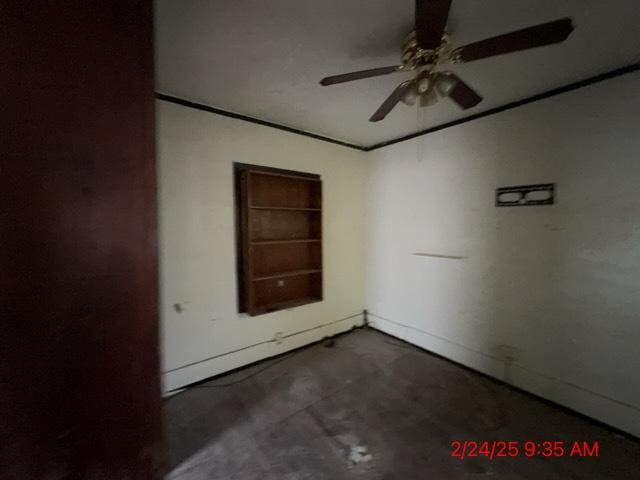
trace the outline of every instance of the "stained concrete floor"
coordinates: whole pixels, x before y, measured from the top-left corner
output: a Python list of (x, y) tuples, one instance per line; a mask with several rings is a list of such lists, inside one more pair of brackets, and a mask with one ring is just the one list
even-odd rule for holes
[[(337, 338), (333, 347), (317, 344), (285, 357), (267, 361), (187, 390), (166, 400), (164, 404), (165, 434), (169, 470), (168, 479), (183, 480), (300, 480), (305, 479), (436, 480), (493, 478), (506, 479), (640, 479), (640, 443), (617, 434), (589, 421), (509, 388), (373, 330), (361, 329)], [(528, 458), (523, 456), (490, 460), (482, 457), (461, 459), (451, 458), (453, 440), (564, 441), (566, 445), (578, 441), (599, 442), (599, 456), (595, 458)]]

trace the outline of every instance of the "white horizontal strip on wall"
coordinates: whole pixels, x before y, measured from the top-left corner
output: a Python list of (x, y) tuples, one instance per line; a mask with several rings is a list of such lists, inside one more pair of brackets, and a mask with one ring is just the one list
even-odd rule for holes
[(422, 253), (416, 252), (418, 253), (414, 253), (411, 255), (417, 256), (433, 258), (460, 260), (465, 259), (467, 258), (462, 256), (448, 255), (440, 254)]

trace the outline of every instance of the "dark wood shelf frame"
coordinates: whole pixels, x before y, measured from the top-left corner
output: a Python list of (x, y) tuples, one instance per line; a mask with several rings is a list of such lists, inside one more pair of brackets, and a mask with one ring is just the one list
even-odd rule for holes
[(296, 211), (321, 211), (321, 209), (319, 208), (310, 208), (288, 207), (283, 207), (263, 206), (252, 206), (248, 207), (251, 209), (262, 210), (273, 210)]
[(308, 269), (304, 270), (301, 270), (282, 272), (270, 275), (258, 277), (253, 278), (253, 281), (261, 281), (275, 279), (290, 277), (295, 276), (311, 274), (316, 273), (320, 273), (323, 271), (320, 269)]
[(279, 240), (257, 241), (251, 242), (251, 245), (266, 245), (287, 244), (308, 243), (312, 243), (321, 242), (321, 239), (314, 238), (316, 239), (305, 239), (283, 240)]
[(321, 178), (316, 175), (235, 163), (238, 250), (239, 310), (253, 316), (322, 300), (322, 217)]

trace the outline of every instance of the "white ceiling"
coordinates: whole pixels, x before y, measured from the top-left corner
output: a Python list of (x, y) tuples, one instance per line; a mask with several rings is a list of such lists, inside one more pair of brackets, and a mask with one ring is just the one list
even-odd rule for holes
[(371, 123), (367, 120), (398, 83), (411, 77), (411, 73), (401, 73), (322, 88), (317, 82), (325, 76), (365, 69), (398, 64), (400, 43), (412, 27), (414, 0), (156, 0), (156, 87), (159, 92), (260, 119), (364, 146), (380, 143), (454, 120), (640, 61), (640, 6), (637, 0), (453, 0), (448, 30), (455, 46), (566, 16), (573, 17), (576, 29), (565, 43), (450, 67), (474, 88), (485, 98), (477, 107), (464, 112), (447, 100), (427, 109), (399, 105), (383, 122)]

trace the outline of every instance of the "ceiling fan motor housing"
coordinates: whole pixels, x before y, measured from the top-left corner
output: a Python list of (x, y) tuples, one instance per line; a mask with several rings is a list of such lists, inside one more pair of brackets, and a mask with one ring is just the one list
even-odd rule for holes
[(415, 31), (412, 31), (407, 37), (402, 46), (402, 64), (405, 70), (412, 70), (421, 69), (432, 70), (436, 65), (449, 61), (451, 56), (451, 48), (448, 35), (444, 33), (440, 44), (437, 48), (431, 49), (423, 49), (419, 47), (417, 43)]

